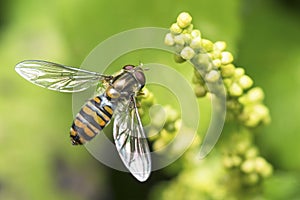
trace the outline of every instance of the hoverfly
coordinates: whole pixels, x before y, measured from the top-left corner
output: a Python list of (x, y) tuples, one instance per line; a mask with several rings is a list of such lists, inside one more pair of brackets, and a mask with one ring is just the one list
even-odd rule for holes
[(146, 180), (149, 176), (151, 171), (151, 164), (150, 151), (138, 111), (136, 104), (136, 96), (144, 86), (146, 81), (143, 69), (139, 66), (127, 65), (123, 67), (121, 71), (112, 76), (98, 73), (45, 61), (35, 60), (28, 60), (20, 62), (16, 65), (15, 70), (25, 79), (37, 85), (51, 90), (70, 93), (83, 91), (91, 86), (101, 83), (105, 89), (103, 93), (92, 98), (87, 101), (76, 116), (70, 129), (70, 134), (72, 145), (80, 145), (94, 138), (110, 121), (114, 114), (113, 134), (114, 142), (120, 157), (126, 167), (132, 174), (135, 178), (142, 182)]

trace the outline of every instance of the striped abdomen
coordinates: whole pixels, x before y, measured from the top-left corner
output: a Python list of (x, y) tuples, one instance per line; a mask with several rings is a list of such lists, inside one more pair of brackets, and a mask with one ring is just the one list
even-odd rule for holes
[(82, 144), (94, 138), (110, 121), (113, 115), (114, 107), (108, 100), (104, 92), (104, 94), (97, 96), (92, 99), (88, 100), (76, 116), (73, 122), (72, 126), (70, 130), (70, 135), (73, 146), (74, 145)]

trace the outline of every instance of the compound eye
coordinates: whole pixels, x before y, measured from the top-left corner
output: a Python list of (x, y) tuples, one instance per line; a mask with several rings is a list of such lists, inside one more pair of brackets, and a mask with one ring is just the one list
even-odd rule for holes
[(137, 80), (141, 86), (141, 88), (143, 88), (145, 84), (146, 80), (145, 76), (143, 72), (144, 71), (137, 71), (134, 73)]
[(131, 70), (135, 68), (135, 66), (131, 65), (126, 65), (122, 68), (125, 70)]

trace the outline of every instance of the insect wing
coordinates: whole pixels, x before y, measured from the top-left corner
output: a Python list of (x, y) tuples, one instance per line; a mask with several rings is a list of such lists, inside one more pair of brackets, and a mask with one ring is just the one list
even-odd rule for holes
[(137, 179), (142, 182), (146, 180), (149, 176), (151, 172), (151, 163), (150, 152), (147, 140), (145, 136), (144, 130), (142, 126), (141, 121), (139, 116), (135, 104), (133, 109), (128, 109), (123, 112), (116, 113), (114, 121), (114, 127), (113, 131), (115, 143), (116, 147), (123, 162), (127, 168), (133, 175)]
[(39, 86), (52, 90), (63, 92), (77, 92), (82, 91), (88, 88), (93, 85), (96, 85), (99, 81), (108, 80), (112, 78), (111, 76), (106, 76), (98, 73), (71, 67), (66, 66), (59, 64), (45, 61), (35, 60), (28, 60), (20, 62), (16, 65), (15, 69), (22, 77), (31, 82)]

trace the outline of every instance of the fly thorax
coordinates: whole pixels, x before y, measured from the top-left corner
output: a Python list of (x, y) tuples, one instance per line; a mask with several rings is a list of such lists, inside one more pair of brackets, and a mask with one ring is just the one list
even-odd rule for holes
[(112, 86), (120, 95), (120, 96), (125, 98), (137, 92), (141, 89), (141, 85), (139, 83), (131, 73), (127, 72), (128, 73), (125, 73), (113, 82)]

